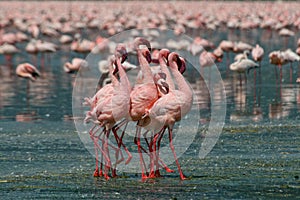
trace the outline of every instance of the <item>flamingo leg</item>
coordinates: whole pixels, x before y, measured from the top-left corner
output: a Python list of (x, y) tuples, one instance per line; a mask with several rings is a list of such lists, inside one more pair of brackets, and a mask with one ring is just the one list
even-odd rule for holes
[(111, 167), (111, 162), (109, 153), (108, 144), (108, 139), (110, 131), (111, 130), (106, 130), (103, 139), (104, 137), (104, 142), (103, 146), (105, 155), (106, 153), (107, 158), (105, 164), (105, 168), (104, 175), (105, 179), (107, 179), (108, 181), (109, 177), (108, 173)]
[[(159, 166), (159, 162), (158, 164), (159, 158), (159, 154), (161, 141), (166, 129), (166, 127), (165, 127), (160, 131), (159, 136), (157, 142), (157, 152), (156, 150), (157, 155), (156, 158), (157, 156), (156, 165), (156, 172), (155, 172), (157, 177), (160, 177)], [(173, 170), (172, 170), (169, 168), (163, 163), (161, 164), (163, 164), (163, 168), (168, 172), (171, 173), (175, 171)]]
[[(131, 154), (125, 145), (122, 140), (124, 136), (128, 123), (129, 122), (125, 120), (119, 124), (116, 128), (113, 128), (113, 132), (115, 130), (117, 131), (121, 126), (125, 125), (125, 126), (122, 132), (121, 136), (118, 140), (118, 153), (122, 145), (124, 149), (128, 156), (128, 158), (125, 163), (127, 165), (130, 161), (132, 159), (132, 155)], [(116, 135), (115, 136), (116, 138)]]
[(168, 128), (169, 134), (169, 143), (171, 150), (172, 150), (175, 161), (178, 168), (178, 171), (180, 175), (180, 179), (183, 180), (187, 179), (186, 178), (186, 177), (183, 173), (180, 166), (179, 162), (177, 158), (174, 146), (172, 140), (172, 130), (169, 126)]
[(142, 179), (145, 179), (149, 177), (145, 174), (145, 164), (142, 153), (142, 149), (140, 140), (141, 134), (141, 127), (137, 125), (136, 130), (136, 134), (135, 141), (138, 147), (138, 151), (140, 158), (140, 162), (142, 177)]
[(156, 150), (156, 142), (159, 135), (159, 133), (158, 133), (153, 136), (149, 145), (150, 162), (150, 169), (149, 178), (153, 178), (157, 177), (155, 176), (154, 167), (154, 163), (155, 163), (157, 159)]
[(256, 103), (256, 69), (254, 69), (254, 89), (253, 87), (254, 93), (254, 103)]
[(290, 83), (292, 83), (293, 75), (293, 69), (292, 62), (290, 62)]

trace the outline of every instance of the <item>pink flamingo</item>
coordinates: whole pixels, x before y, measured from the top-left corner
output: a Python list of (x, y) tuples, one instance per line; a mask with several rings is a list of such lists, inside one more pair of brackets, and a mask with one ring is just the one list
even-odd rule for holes
[(211, 73), (211, 66), (212, 66), (216, 63), (214, 62), (219, 62), (223, 59), (220, 58), (224, 55), (222, 54), (220, 54), (218, 55), (213, 52), (211, 52), (203, 51), (200, 55), (199, 57), (200, 69), (201, 76), (204, 76), (204, 71), (203, 71), (205, 67), (209, 67), (209, 83), (210, 85)]
[(87, 68), (88, 66), (88, 62), (86, 60), (79, 58), (73, 58), (71, 64), (70, 62), (66, 62), (64, 65), (64, 71), (68, 73), (70, 73), (74, 72), (79, 71), (80, 68), (83, 67)]
[(16, 74), (20, 77), (26, 78), (31, 80), (32, 81), (36, 81), (37, 77), (41, 76), (40, 75), (40, 72), (32, 65), (28, 63), (21, 63), (23, 64), (19, 64), (16, 69)]
[(223, 52), (226, 52), (227, 60), (227, 65), (229, 65), (230, 61), (229, 56), (229, 52), (233, 51), (234, 45), (235, 44), (231, 41), (224, 40), (220, 42), (219, 47)]
[(256, 44), (255, 48), (253, 48), (251, 53), (254, 60), (255, 61), (260, 63), (264, 55), (264, 50), (260, 45)]
[[(130, 108), (130, 115), (132, 121), (138, 121), (137, 126), (135, 139), (135, 143), (138, 147), (138, 152), (140, 156), (140, 163), (142, 174), (142, 179), (149, 178), (145, 173), (144, 165), (145, 165), (142, 153), (142, 149), (140, 140), (141, 134), (141, 128), (143, 125), (141, 120), (142, 120), (146, 111), (150, 109), (153, 104), (159, 97), (157, 87), (161, 87), (159, 88), (165, 87), (160, 83), (156, 86), (149, 64), (151, 61), (151, 56), (150, 52), (151, 48), (149, 41), (143, 38), (138, 37), (134, 41), (134, 47), (137, 52), (139, 62), (141, 66), (141, 70), (143, 75), (143, 79), (139, 83), (135, 85), (130, 95), (131, 101)], [(145, 45), (149, 51), (144, 52), (140, 49), (139, 45)]]
[(282, 53), (284, 57), (285, 60), (290, 63), (290, 81), (292, 84), (293, 72), (293, 68), (292, 63), (297, 61), (298, 63), (300, 60), (300, 56), (298, 55), (290, 49), (288, 49), (282, 52)]
[[(98, 145), (98, 138), (101, 134), (95, 138), (94, 134), (98, 131), (96, 130), (93, 134), (92, 131), (94, 130), (95, 126), (90, 130), (91, 137), (94, 142), (95, 147), (96, 159), (96, 168), (93, 176), (102, 176), (102, 162), (101, 165), (100, 172), (99, 174), (98, 161), (98, 156), (97, 149), (100, 149), (105, 160), (106, 167), (105, 168), (104, 177), (109, 180), (108, 171), (111, 167), (111, 163), (108, 150), (108, 138), (111, 129), (119, 145), (119, 140), (115, 127), (116, 122), (124, 118), (127, 119), (129, 118), (129, 111), (130, 91), (131, 89), (130, 84), (124, 69), (122, 67), (120, 58), (122, 57), (123, 62), (127, 53), (124, 45), (117, 45), (115, 53), (115, 61), (114, 58), (111, 59), (110, 72), (112, 80), (112, 83), (107, 85), (97, 92), (94, 99), (86, 99), (86, 102), (91, 105), (92, 110), (88, 112), (85, 121), (92, 121), (96, 124), (98, 124), (102, 127), (104, 127), (104, 131), (103, 148)], [(116, 76), (115, 76), (112, 67), (112, 65), (116, 62), (118, 72), (119, 71), (120, 80), (119, 82)], [(127, 149), (123, 144), (120, 144), (119, 149), (121, 145), (123, 146), (129, 157), (126, 162), (128, 164), (132, 156)], [(112, 174), (113, 178), (116, 176), (115, 169), (113, 169)]]
[[(150, 118), (150, 124), (146, 126), (152, 126), (156, 128), (156, 130), (160, 130), (157, 138), (159, 137), (158, 141), (158, 146), (160, 145), (160, 141), (166, 129), (168, 129), (169, 135), (169, 144), (173, 154), (180, 176), (181, 180), (187, 179), (183, 174), (175, 152), (175, 149), (172, 142), (172, 133), (175, 122), (177, 122), (189, 112), (191, 108), (193, 99), (193, 94), (191, 89), (178, 69), (178, 63), (180, 63), (181, 67), (185, 68), (185, 61), (179, 57), (177, 53), (171, 53), (168, 57), (169, 66), (175, 80), (178, 86), (177, 90), (173, 88), (175, 85), (171, 84), (171, 88), (168, 93), (164, 95), (155, 102), (151, 108), (147, 111), (146, 116)], [(155, 138), (153, 142), (157, 142)]]
[[(23, 64), (19, 64), (16, 69), (16, 74), (20, 77), (33, 81), (36, 81), (38, 76), (40, 76), (40, 72), (36, 69), (37, 68), (29, 63), (21, 63)], [(30, 84), (29, 86), (29, 81), (27, 81), (27, 85), (26, 89), (27, 93), (26, 94), (28, 95), (29, 94)], [(27, 100), (28, 100), (28, 96), (27, 96)]]

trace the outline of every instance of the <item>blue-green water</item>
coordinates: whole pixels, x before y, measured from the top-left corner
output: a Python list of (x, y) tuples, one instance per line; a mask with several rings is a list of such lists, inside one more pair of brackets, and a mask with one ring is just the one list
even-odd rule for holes
[[(163, 173), (163, 178), (141, 182), (140, 174), (119, 172), (120, 177), (106, 181), (92, 176), (94, 169), (94, 159), (85, 148), (78, 135), (72, 120), (72, 95), (74, 75), (64, 73), (62, 66), (64, 62), (78, 55), (61, 50), (51, 55), (49, 60), (43, 68), (39, 66), (42, 73), (41, 79), (33, 83), (27, 89), (27, 82), (9, 73), (9, 67), (5, 65), (4, 57), (0, 57), (0, 120), (0, 190), (1, 198), (14, 199), (55, 198), (64, 199), (86, 198), (115, 199), (231, 199), (265, 199), (284, 198), (295, 199), (300, 197), (300, 172), (299, 168), (300, 158), (299, 114), (300, 102), (300, 88), (296, 83), (298, 62), (294, 64), (293, 77), (290, 83), (289, 66), (283, 66), (283, 75), (284, 79), (281, 85), (277, 85), (274, 72), (274, 66), (270, 65), (267, 56), (271, 50), (280, 49), (283, 42), (274, 32), (272, 38), (264, 39), (265, 32), (255, 30), (250, 32), (237, 32), (231, 35), (219, 29), (219, 33), (209, 38), (207, 32), (202, 34), (217, 44), (224, 38), (239, 39), (255, 44), (255, 40), (264, 47), (266, 54), (261, 66), (261, 75), (257, 74), (255, 86), (253, 72), (248, 75), (247, 85), (240, 89), (238, 80), (226, 72), (226, 55), (223, 62), (218, 65), (224, 82), (227, 99), (225, 125), (220, 137), (212, 151), (203, 159), (198, 159), (198, 154), (210, 117), (210, 105), (208, 96), (203, 95), (199, 102), (201, 122), (195, 138), (190, 146), (179, 160), (185, 174), (191, 179), (184, 181), (180, 181), (174, 162), (170, 167), (176, 171), (172, 174)], [(204, 94), (206, 86), (202, 87), (198, 77), (193, 74), (193, 69), (188, 69), (186, 76), (193, 86)], [(32, 59), (29, 55), (17, 54), (13, 59), (12, 71), (17, 63)], [(290, 38), (288, 45), (295, 49), (295, 38)], [(234, 54), (229, 54), (232, 62)], [(20, 44), (21, 49), (25, 44)]]

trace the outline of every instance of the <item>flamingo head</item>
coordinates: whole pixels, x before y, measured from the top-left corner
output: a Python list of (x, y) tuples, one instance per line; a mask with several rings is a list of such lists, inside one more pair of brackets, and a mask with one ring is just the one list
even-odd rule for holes
[(116, 59), (121, 58), (121, 63), (123, 63), (127, 58), (128, 54), (126, 48), (127, 47), (123, 44), (118, 44), (115, 49), (115, 57), (118, 58)]
[(166, 81), (166, 74), (164, 73), (160, 73), (162, 72), (154, 74), (154, 81), (157, 86), (158, 89), (160, 93), (165, 94), (167, 94), (169, 91), (169, 86)]
[(146, 39), (141, 37), (137, 37), (134, 41), (134, 46), (136, 50), (140, 49), (140, 46), (143, 45), (147, 47), (150, 53), (151, 51), (151, 47), (150, 42)]
[(142, 49), (141, 51), (143, 56), (145, 57), (148, 63), (151, 63), (152, 60), (150, 51), (147, 49)]
[(117, 65), (117, 60), (115, 55), (113, 55), (108, 58), (109, 62), (113, 69), (112, 74), (114, 75), (118, 72), (118, 68), (116, 67)]
[[(171, 61), (173, 64), (174, 62), (177, 64), (175, 64), (177, 67), (178, 71), (182, 74), (185, 72), (186, 68), (186, 64), (184, 58), (180, 57), (177, 53), (173, 52), (169, 54), (168, 58), (168, 62), (170, 65)], [(171, 64), (170, 66), (172, 67)]]
[(159, 51), (159, 56), (166, 60), (167, 66), (168, 64), (168, 57), (170, 53), (171, 52), (167, 49), (164, 48)]

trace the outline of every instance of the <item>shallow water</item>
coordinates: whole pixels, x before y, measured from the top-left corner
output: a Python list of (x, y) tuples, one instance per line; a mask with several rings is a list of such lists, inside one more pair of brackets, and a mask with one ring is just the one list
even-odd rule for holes
[[(180, 181), (177, 172), (170, 174), (163, 172), (163, 178), (141, 182), (140, 174), (119, 172), (120, 177), (106, 181), (92, 176), (94, 168), (94, 159), (81, 141), (75, 128), (72, 116), (72, 93), (75, 76), (64, 73), (62, 67), (63, 63), (73, 57), (80, 55), (61, 50), (50, 56), (44, 67), (40, 67), (42, 78), (34, 83), (30, 82), (28, 87), (26, 81), (15, 76), (13, 72), (17, 63), (33, 59), (28, 55), (20, 54), (14, 55), (12, 68), (5, 66), (4, 57), (0, 57), (1, 64), (0, 69), (0, 161), (1, 165), (0, 176), (0, 193), (2, 197), (13, 199), (54, 198), (61, 198), (146, 199), (250, 199), (299, 198), (300, 194), (299, 166), (300, 158), (299, 114), (300, 104), (300, 87), (295, 83), (298, 63), (294, 64), (292, 81), (290, 81), (288, 65), (283, 67), (283, 75), (284, 79), (281, 85), (277, 84), (273, 66), (268, 63), (267, 55), (261, 64), (261, 74), (257, 71), (256, 82), (252, 73), (248, 74), (247, 86), (243, 80), (243, 90), (239, 86), (238, 77), (229, 75), (226, 71), (226, 58), (218, 65), (224, 82), (226, 94), (226, 112), (225, 125), (220, 137), (212, 151), (203, 159), (199, 159), (198, 154), (210, 120), (211, 106), (206, 85), (201, 83), (200, 78), (195, 76), (194, 69), (190, 68), (186, 71), (186, 76), (194, 90), (201, 92), (198, 103), (200, 111), (200, 125), (194, 140), (185, 153), (179, 159), (184, 172), (190, 179), (185, 181)], [(264, 47), (267, 54), (272, 50), (281, 48), (283, 41), (275, 32), (270, 36), (268, 32), (259, 30), (245, 32), (237, 31), (230, 34), (221, 29), (209, 39), (216, 44), (225, 38), (233, 40), (241, 39), (252, 44), (256, 41)], [(295, 38), (288, 39), (288, 47), (295, 49)], [(201, 34), (208, 39), (209, 33), (191, 32), (191, 36)], [(175, 163), (169, 166), (176, 171)], [(230, 60), (233, 61), (233, 54), (230, 54)], [(26, 44), (20, 44), (21, 49)], [(42, 57), (38, 56), (39, 63)]]

